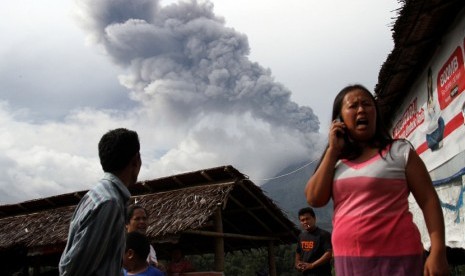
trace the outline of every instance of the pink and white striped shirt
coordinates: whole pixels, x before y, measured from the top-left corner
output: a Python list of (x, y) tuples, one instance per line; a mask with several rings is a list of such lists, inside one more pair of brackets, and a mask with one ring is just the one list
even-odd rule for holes
[[(356, 163), (345, 160), (341, 160), (336, 166), (332, 192), (334, 207), (332, 242), (338, 275), (345, 275), (338, 270), (338, 257), (341, 271), (351, 266), (351, 260), (356, 260), (356, 265), (368, 268), (374, 266), (380, 268), (383, 261), (391, 261), (395, 259), (396, 264), (407, 261), (406, 267), (411, 268), (411, 256), (416, 256), (414, 262), (422, 261), (423, 248), (419, 232), (413, 221), (408, 204), (409, 188), (406, 181), (405, 170), (411, 148), (408, 142), (401, 140), (397, 140), (387, 149), (382, 152), (383, 158), (378, 154), (363, 163)], [(376, 272), (386, 275), (381, 269)], [(369, 263), (376, 259), (376, 264)], [(370, 270), (366, 275), (374, 272)], [(407, 255), (408, 258), (399, 258)]]

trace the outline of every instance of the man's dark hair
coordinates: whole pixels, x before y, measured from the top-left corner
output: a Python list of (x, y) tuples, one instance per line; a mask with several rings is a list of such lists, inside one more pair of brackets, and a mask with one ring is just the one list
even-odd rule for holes
[(140, 205), (135, 204), (131, 204), (127, 209), (126, 216), (126, 222), (125, 220), (126, 225), (129, 224), (130, 221), (134, 214), (135, 210), (140, 209), (144, 210), (145, 214), (148, 215), (146, 209)]
[(126, 252), (130, 249), (132, 249), (139, 260), (145, 260), (149, 254), (150, 250), (150, 244), (146, 236), (145, 235), (138, 232), (131, 232), (126, 234), (126, 246), (125, 250)]
[(315, 218), (315, 214), (313, 209), (310, 207), (307, 207), (303, 208), (298, 211), (298, 215), (299, 217), (305, 214), (309, 214), (314, 218)]
[(138, 136), (136, 132), (123, 128), (119, 128), (109, 131), (103, 135), (98, 145), (99, 156), (102, 167), (105, 172), (118, 172), (125, 168), (129, 164), (131, 160), (140, 150), (140, 145)]

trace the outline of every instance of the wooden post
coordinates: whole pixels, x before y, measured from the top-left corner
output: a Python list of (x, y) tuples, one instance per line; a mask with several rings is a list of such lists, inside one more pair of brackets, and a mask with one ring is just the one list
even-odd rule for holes
[(271, 239), (271, 241), (269, 241), (268, 250), (268, 255), (269, 271), (269, 275), (271, 276), (275, 276), (277, 275), (275, 259), (274, 252), (274, 243)]
[(215, 247), (214, 266), (215, 266), (214, 270), (217, 272), (224, 272), (224, 238), (221, 236), (223, 232), (222, 216), (221, 211), (221, 206), (218, 206), (217, 210), (216, 210), (214, 219), (215, 231), (220, 234), (218, 237), (215, 237)]

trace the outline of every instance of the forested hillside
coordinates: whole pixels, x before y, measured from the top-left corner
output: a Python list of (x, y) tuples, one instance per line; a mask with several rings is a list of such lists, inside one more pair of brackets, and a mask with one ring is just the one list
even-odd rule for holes
[[(305, 185), (315, 169), (316, 163), (302, 163), (300, 164), (292, 165), (277, 174), (275, 178), (267, 182), (261, 186), (267, 196), (274, 200), (281, 209), (286, 212), (291, 220), (298, 225), (297, 213), (299, 209), (308, 206), (304, 194)], [(332, 201), (329, 204), (321, 208), (314, 208), (317, 218), (317, 223), (320, 227), (330, 231), (332, 230), (332, 226), (331, 222), (332, 216)]]

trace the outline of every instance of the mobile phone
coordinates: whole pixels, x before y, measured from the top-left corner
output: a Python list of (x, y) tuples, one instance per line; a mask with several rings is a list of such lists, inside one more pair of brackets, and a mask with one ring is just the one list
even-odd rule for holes
[[(345, 143), (346, 146), (348, 142), (349, 144), (350, 142), (350, 141), (347, 130), (345, 129), (343, 129), (343, 133), (339, 132), (337, 134), (338, 137), (342, 137), (344, 139)], [(344, 123), (344, 121), (343, 121), (341, 116), (340, 115), (337, 119), (337, 121)]]

